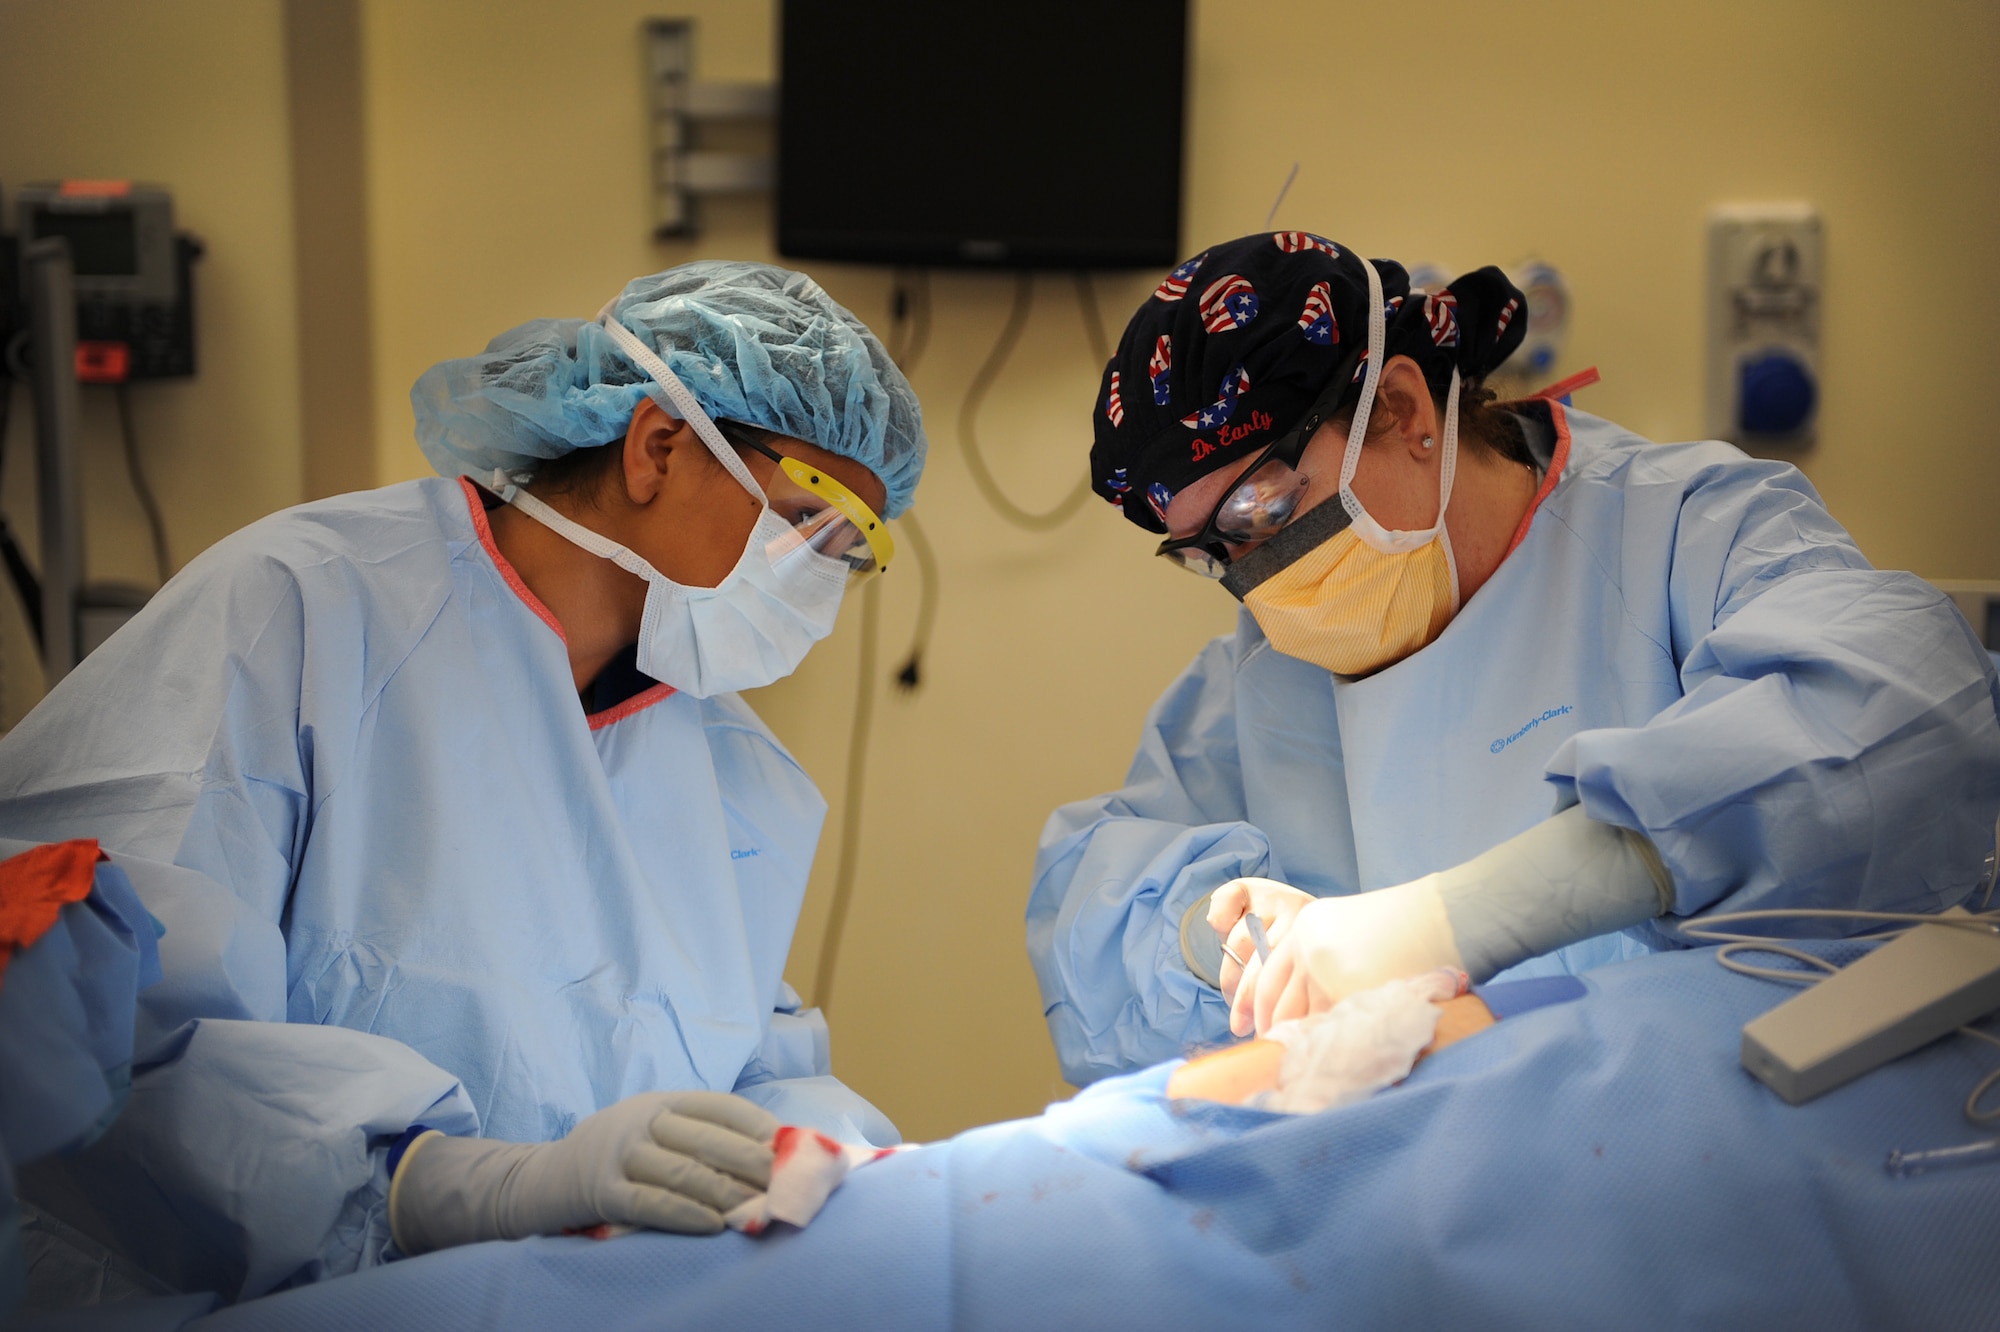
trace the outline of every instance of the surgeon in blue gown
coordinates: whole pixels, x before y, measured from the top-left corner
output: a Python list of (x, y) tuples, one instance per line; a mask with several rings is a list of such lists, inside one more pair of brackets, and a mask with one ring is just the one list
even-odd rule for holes
[[(1708, 913), (1773, 907), (1932, 911), (1960, 902), (1980, 881), (2000, 808), (2000, 679), (1951, 601), (1912, 575), (1873, 569), (1797, 469), (1716, 442), (1658, 445), (1548, 398), (1500, 404), (1481, 382), (1521, 343), (1523, 295), (1492, 267), (1431, 293), (1410, 290), (1404, 269), (1302, 231), (1217, 244), (1174, 270), (1131, 319), (1094, 405), (1093, 486), (1185, 569), (1217, 579), (1243, 605), (1234, 633), (1210, 643), (1152, 709), (1124, 788), (1056, 810), (1043, 833), (1027, 915), (1028, 943), (1065, 1074), (1079, 1085), (1327, 1006), (1358, 989), (1441, 965), (1488, 976), (1574, 970), (1675, 944), (1678, 921)], [(1245, 914), (1267, 923), (1269, 961), (1256, 957)]]
[(441, 476), (304, 505), (260, 521), (205, 552), (0, 742), (0, 837), (97, 837), (118, 863), (176, 865), (214, 889), (146, 903), (162, 921), (174, 1031), (136, 1061), (129, 1109), (103, 1141), (46, 1182), (45, 1197), (173, 1285), (246, 1295), (382, 1261), (399, 1235), (405, 1251), (612, 1220), (703, 1233), (768, 1177), (768, 1134), (782, 1120), (854, 1140), (894, 1142), (894, 1127), (830, 1075), (827, 1027), (781, 980), (825, 805), (810, 779), (734, 691), (780, 679), (831, 629), (846, 586), (887, 560), (882, 520), (907, 508), (926, 454), (918, 402), (874, 335), (804, 275), (753, 263), (694, 263), (631, 282), (595, 319), (538, 319), (425, 373), (413, 392), (420, 444)]

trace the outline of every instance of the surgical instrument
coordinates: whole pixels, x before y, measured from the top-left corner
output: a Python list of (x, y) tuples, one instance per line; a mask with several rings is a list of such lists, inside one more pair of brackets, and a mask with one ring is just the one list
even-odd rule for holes
[(1890, 1151), (1884, 1166), (1893, 1177), (1904, 1178), (1923, 1173), (1928, 1170), (1985, 1163), (2000, 1160), (2000, 1137), (1947, 1148), (1910, 1152), (1896, 1150)]
[(1246, 913), (1243, 919), (1249, 931), (1260, 962), (1268, 962), (1270, 953), (1270, 945), (1263, 921), (1254, 913)]
[[(1243, 919), (1248, 928), (1260, 962), (1268, 961), (1270, 947), (1263, 923), (1254, 913), (1246, 913)], [(1247, 968), (1247, 963), (1241, 958), (1225, 942), (1220, 945), (1222, 953), (1241, 968)]]

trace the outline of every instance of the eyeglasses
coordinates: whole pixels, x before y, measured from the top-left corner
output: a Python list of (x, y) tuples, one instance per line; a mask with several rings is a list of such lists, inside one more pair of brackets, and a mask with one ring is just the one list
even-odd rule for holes
[(1358, 362), (1358, 353), (1351, 353), (1328, 381), (1328, 385), (1297, 427), (1264, 449), (1237, 478), (1194, 535), (1163, 541), (1155, 552), (1198, 576), (1218, 580), (1224, 578), (1233, 559), (1228, 546), (1257, 543), (1270, 539), (1297, 517), (1311, 478), (1295, 469), (1305, 449), (1324, 420), (1333, 413), (1350, 388), (1350, 378)]
[(824, 556), (845, 562), (851, 577), (861, 577), (886, 569), (894, 554), (894, 544), (884, 521), (852, 491), (808, 462), (782, 455), (734, 423), (717, 422), (717, 428), (732, 444), (758, 452), (773, 461), (779, 470), (763, 488), (774, 512), (791, 516), (792, 539)]
[(1311, 479), (1298, 471), (1279, 453), (1283, 440), (1266, 448), (1218, 501), (1201, 528), (1192, 535), (1162, 542), (1156, 553), (1175, 562), (1179, 567), (1213, 580), (1225, 577), (1231, 558), (1228, 546), (1260, 542), (1277, 534), (1296, 514)]

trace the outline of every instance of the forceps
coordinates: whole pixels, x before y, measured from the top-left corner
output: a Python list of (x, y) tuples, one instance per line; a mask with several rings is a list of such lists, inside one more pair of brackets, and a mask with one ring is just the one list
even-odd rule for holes
[[(1243, 919), (1250, 933), (1259, 962), (1267, 962), (1271, 950), (1264, 924), (1255, 913), (1246, 913)], [(1221, 946), (1223, 952), (1241, 968), (1247, 967), (1247, 963), (1236, 955), (1225, 942)]]

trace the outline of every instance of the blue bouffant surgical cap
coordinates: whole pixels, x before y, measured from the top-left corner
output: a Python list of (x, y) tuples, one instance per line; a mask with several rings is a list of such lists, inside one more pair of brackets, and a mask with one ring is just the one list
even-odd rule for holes
[[(885, 483), (889, 518), (907, 509), (922, 471), (927, 447), (916, 395), (879, 340), (862, 322), (803, 273), (752, 262), (705, 260), (631, 281), (605, 311), (653, 348), (713, 420), (742, 422), (796, 438), (861, 463)], [(622, 439), (642, 398), (651, 396), (678, 418), (661, 388), (615, 344), (602, 325), (582, 319), (541, 319), (499, 334), (480, 355), (441, 362), (422, 375), (412, 390), (418, 441), (431, 465), (442, 475), (530, 472), (538, 462)]]

